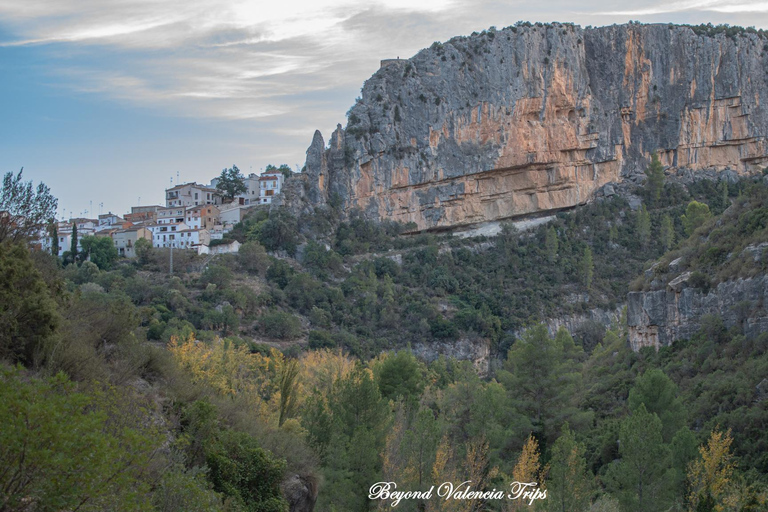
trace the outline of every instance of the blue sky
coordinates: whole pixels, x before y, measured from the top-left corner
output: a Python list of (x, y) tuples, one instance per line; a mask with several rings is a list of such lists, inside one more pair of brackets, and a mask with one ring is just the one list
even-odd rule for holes
[(59, 200), (59, 216), (127, 211), (134, 204), (160, 204), (171, 177), (206, 182), (234, 163), (245, 172), (259, 172), (267, 163), (301, 165), (315, 128), (327, 137), (354, 101), (364, 81), (378, 68), (380, 58), (409, 57), (434, 42), (496, 26), (500, 28), (520, 20), (574, 22), (585, 26), (627, 22), (725, 23), (768, 28), (768, 0), (696, 0), (617, 2), (601, 0), (530, 2), (423, 0), (384, 0), (376, 1), (330, 0), (270, 2), (237, 0), (0, 0), (0, 172), (16, 171), (23, 166), (25, 178), (47, 183)]

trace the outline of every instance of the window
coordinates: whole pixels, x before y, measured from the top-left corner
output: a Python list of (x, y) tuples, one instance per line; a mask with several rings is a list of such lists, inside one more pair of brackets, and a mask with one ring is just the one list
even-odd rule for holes
[(198, 199), (198, 194), (199, 193), (195, 192), (194, 197), (195, 201), (196, 200)]

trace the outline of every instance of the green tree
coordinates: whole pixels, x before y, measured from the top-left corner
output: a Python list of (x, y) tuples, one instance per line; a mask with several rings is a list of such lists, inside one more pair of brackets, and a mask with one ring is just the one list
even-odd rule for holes
[(543, 442), (555, 437), (559, 425), (567, 421), (572, 424), (582, 426), (590, 414), (579, 411), (576, 405), (577, 395), (576, 391), (581, 385), (581, 365), (580, 361), (583, 352), (576, 346), (567, 331), (559, 332), (554, 339), (550, 337), (545, 326), (540, 324), (525, 332), (513, 345), (504, 364), (504, 370), (499, 372), (498, 378), (508, 392), (511, 401), (522, 415), (530, 421), (533, 434)]
[(587, 290), (591, 290), (594, 273), (594, 265), (593, 254), (591, 249), (588, 245), (584, 250), (580, 265), (580, 271), (583, 284)]
[(270, 264), (270, 259), (263, 246), (259, 243), (255, 241), (249, 241), (240, 246), (237, 257), (241, 267), (248, 272), (263, 276)]
[(247, 192), (247, 187), (245, 183), (245, 178), (241, 173), (237, 166), (233, 164), (232, 168), (222, 170), (217, 182), (216, 187), (223, 195), (226, 200), (231, 201), (239, 194)]
[(45, 343), (55, 332), (60, 320), (54, 300), (41, 274), (34, 266), (27, 248), (23, 244), (0, 243), (0, 303), (3, 309), (0, 313), (0, 359), (5, 359), (30, 365), (40, 358)]
[(417, 400), (424, 386), (420, 365), (410, 350), (402, 350), (386, 358), (377, 369), (379, 386), (382, 396), (388, 399), (404, 398), (409, 403)]
[(265, 172), (274, 171), (276, 170), (281, 172), (286, 180), (294, 174), (290, 167), (286, 164), (281, 164), (278, 168), (271, 164), (270, 164), (265, 167)]
[(547, 258), (550, 263), (554, 263), (557, 258), (559, 242), (558, 241), (558, 236), (554, 226), (550, 226), (546, 231), (545, 238), (545, 247)]
[(58, 203), (57, 199), (50, 194), (50, 189), (41, 182), (35, 190), (31, 181), (27, 182), (22, 181), (23, 167), (15, 176), (12, 172), (5, 173), (0, 194), (0, 243), (8, 240), (15, 241), (32, 238), (40, 235), (55, 215)]
[(685, 423), (686, 416), (684, 406), (677, 394), (677, 385), (659, 369), (650, 369), (637, 379), (629, 394), (628, 403), (631, 410), (636, 411), (643, 404), (647, 411), (658, 416), (662, 424), (662, 436), (665, 443), (669, 443), (674, 435)]
[(619, 433), (619, 448), (620, 460), (609, 468), (606, 478), (607, 485), (620, 500), (625, 511), (636, 512), (666, 510), (669, 504), (669, 492), (670, 482), (667, 477), (667, 470), (669, 466), (669, 455), (667, 446), (663, 442), (661, 421), (656, 414), (649, 413), (642, 403), (635, 411), (622, 422)]
[(235, 499), (246, 512), (287, 512), (288, 505), (280, 490), (280, 486), (286, 466), (285, 461), (277, 458), (260, 447), (256, 439), (245, 433), (226, 430), (218, 434), (216, 441), (206, 448), (206, 462), (210, 470), (209, 477), (213, 484), (215, 490)]
[(70, 251), (70, 256), (72, 263), (77, 264), (78, 258), (78, 240), (77, 223), (73, 221), (72, 226), (72, 230)]
[(653, 154), (651, 164), (646, 168), (645, 173), (647, 177), (646, 184), (646, 188), (653, 204), (657, 204), (660, 200), (664, 185), (664, 170), (657, 154)]
[(296, 218), (284, 211), (277, 211), (270, 214), (269, 219), (262, 223), (258, 231), (258, 238), (262, 245), (269, 251), (284, 250), (290, 255), (294, 255), (298, 241), (298, 224)]
[(135, 245), (135, 252), (138, 259), (139, 264), (144, 265), (148, 264), (150, 261), (153, 249), (151, 241), (144, 238), (140, 238), (142, 239), (138, 239)]
[[(163, 440), (154, 429), (128, 428), (120, 416), (111, 413), (110, 398), (76, 392), (75, 388), (62, 373), (44, 380), (29, 377), (16, 370), (0, 370), (0, 454), (0, 509), (7, 511), (30, 510), (30, 504), (34, 503), (33, 509), (43, 511), (70, 510), (103, 510), (130, 511), (153, 510), (148, 502), (149, 486), (141, 477), (148, 469), (153, 456)], [(136, 409), (131, 413), (141, 420), (146, 418)]]
[(60, 248), (59, 243), (57, 224), (54, 220), (49, 225), (49, 236), (51, 239), (51, 255), (58, 257)]
[(82, 257), (86, 260), (90, 261), (97, 265), (102, 270), (109, 270), (118, 257), (118, 253), (110, 237), (84, 236), (80, 243), (82, 251)]
[(702, 203), (695, 201), (691, 201), (688, 205), (685, 213), (681, 218), (685, 231), (687, 236), (691, 236), (696, 229), (707, 221), (711, 216), (710, 208), (706, 203)]
[(553, 445), (549, 464), (548, 483), (547, 510), (551, 512), (568, 512), (585, 510), (589, 504), (594, 485), (594, 478), (589, 472), (584, 455), (586, 449), (583, 445), (576, 442), (575, 436), (566, 423), (563, 427), (561, 435)]
[(642, 247), (647, 247), (650, 240), (651, 230), (650, 214), (647, 210), (645, 205), (642, 205), (641, 209), (636, 213), (635, 232), (638, 240)]
[(675, 241), (675, 232), (673, 222), (669, 215), (664, 215), (661, 222), (660, 233), (659, 237), (662, 248), (665, 252), (670, 250), (673, 246)]

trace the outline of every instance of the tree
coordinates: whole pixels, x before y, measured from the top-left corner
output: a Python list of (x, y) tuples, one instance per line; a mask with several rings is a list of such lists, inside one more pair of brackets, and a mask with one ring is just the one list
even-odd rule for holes
[(415, 402), (421, 393), (424, 385), (419, 364), (415, 357), (410, 350), (402, 350), (388, 357), (381, 363), (378, 369), (378, 378), (379, 386), (382, 396), (388, 399), (402, 398), (409, 402)]
[(549, 511), (566, 512), (584, 510), (589, 505), (593, 484), (593, 478), (586, 467), (585, 447), (576, 442), (574, 433), (568, 427), (567, 422), (563, 427), (561, 435), (553, 445), (548, 476), (548, 491), (547, 502)]
[(270, 259), (263, 246), (256, 241), (250, 241), (240, 246), (237, 257), (241, 267), (248, 272), (263, 276), (270, 264)]
[(274, 171), (276, 170), (281, 172), (286, 180), (294, 174), (290, 167), (286, 164), (281, 164), (278, 168), (271, 164), (270, 164), (265, 167), (265, 172)]
[(151, 254), (153, 249), (152, 242), (145, 238), (141, 238), (136, 241), (135, 247), (135, 251), (138, 258), (139, 264), (146, 265), (150, 260)]
[(558, 248), (559, 245), (557, 233), (554, 227), (550, 226), (546, 231), (545, 238), (545, 247), (548, 261), (553, 264), (557, 258)]
[(499, 372), (498, 379), (508, 391), (510, 398), (523, 416), (529, 419), (531, 428), (538, 439), (544, 442), (555, 437), (558, 427), (565, 421), (580, 425), (585, 421), (587, 413), (580, 412), (575, 406), (576, 392), (581, 383), (581, 348), (575, 346), (571, 337), (562, 329), (554, 339), (549, 336), (545, 325), (539, 324), (525, 332), (513, 345), (509, 352), (503, 371)]
[(110, 237), (84, 236), (80, 243), (83, 254), (82, 258), (90, 261), (98, 266), (100, 270), (109, 270), (118, 257), (118, 253)]
[(701, 203), (696, 201), (691, 201), (688, 205), (685, 213), (681, 218), (685, 231), (687, 236), (691, 236), (695, 230), (710, 218), (711, 214), (709, 206), (705, 203)]
[(247, 187), (245, 183), (245, 178), (241, 173), (237, 166), (233, 164), (232, 168), (227, 169), (223, 169), (218, 179), (218, 183), (216, 185), (217, 190), (219, 190), (227, 201), (232, 201), (236, 195), (247, 192)]
[[(727, 510), (727, 501), (732, 489), (733, 478), (736, 466), (733, 455), (729, 452), (733, 440), (729, 429), (726, 433), (716, 430), (711, 435), (706, 445), (699, 448), (700, 457), (689, 464), (688, 480), (690, 485), (689, 502), (691, 511), (708, 510), (718, 511)], [(710, 506), (705, 508), (703, 504), (707, 504)]]
[(218, 435), (218, 439), (206, 449), (206, 463), (210, 470), (210, 479), (213, 483), (215, 490), (232, 497), (246, 512), (286, 512), (288, 505), (280, 490), (280, 486), (286, 466), (285, 460), (275, 458), (272, 454), (262, 449), (256, 439), (244, 433), (226, 430)]
[(591, 249), (588, 245), (584, 250), (582, 259), (580, 263), (582, 282), (587, 290), (591, 290), (594, 273), (594, 265), (593, 254)]
[(15, 241), (32, 238), (39, 235), (54, 217), (58, 203), (57, 199), (50, 194), (50, 189), (41, 182), (35, 190), (31, 181), (27, 182), (22, 181), (23, 168), (15, 175), (10, 172), (5, 174), (0, 195), (0, 242), (8, 240)]
[(148, 469), (154, 455), (164, 441), (151, 421), (135, 409), (129, 416), (115, 408), (124, 397), (99, 391), (87, 395), (78, 391), (62, 372), (44, 380), (25, 375), (18, 370), (0, 370), (0, 465), (0, 509), (7, 511), (37, 510), (41, 511), (80, 510), (147, 511), (152, 509), (147, 502), (149, 483), (144, 475)]
[(659, 236), (662, 247), (665, 252), (670, 250), (674, 246), (675, 236), (674, 226), (671, 217), (668, 215), (664, 215), (662, 219), (660, 231), (660, 236)]
[(70, 251), (70, 256), (72, 263), (77, 264), (78, 256), (78, 237), (77, 226), (76, 222), (73, 222), (72, 227), (72, 233)]
[(658, 416), (662, 424), (662, 435), (665, 442), (670, 442), (675, 434), (685, 423), (685, 411), (682, 402), (677, 395), (677, 385), (659, 369), (650, 369), (637, 379), (629, 394), (628, 403), (631, 411), (636, 411), (643, 404), (647, 411)]
[(662, 443), (662, 424), (657, 415), (647, 411), (642, 403), (635, 411), (622, 422), (619, 433), (619, 452), (622, 459), (610, 467), (606, 476), (607, 484), (619, 498), (624, 510), (635, 512), (666, 510), (668, 502), (668, 490), (670, 483), (666, 475), (669, 464), (668, 447)]
[(653, 204), (657, 204), (660, 200), (664, 185), (664, 170), (657, 154), (653, 154), (651, 164), (646, 168), (645, 173), (647, 177), (646, 184), (646, 188)]
[(49, 236), (51, 239), (51, 251), (52, 255), (58, 257), (60, 248), (59, 246), (58, 231), (56, 222), (52, 221), (49, 225)]
[(651, 228), (650, 215), (644, 204), (636, 215), (636, 225), (635, 229), (636, 235), (642, 247), (647, 247), (650, 240)]
[(0, 302), (3, 306), (0, 315), (0, 359), (5, 359), (30, 365), (38, 358), (45, 343), (55, 331), (60, 322), (55, 303), (40, 273), (34, 266), (29, 254), (29, 250), (22, 244), (0, 243)]

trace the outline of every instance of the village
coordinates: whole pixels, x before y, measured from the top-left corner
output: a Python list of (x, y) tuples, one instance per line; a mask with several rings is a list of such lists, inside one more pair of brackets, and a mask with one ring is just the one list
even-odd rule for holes
[(132, 207), (130, 212), (121, 215), (110, 212), (98, 215), (97, 219), (80, 217), (58, 222), (55, 233), (57, 244), (50, 233), (41, 239), (41, 246), (50, 251), (57, 246), (59, 258), (71, 250), (73, 237), (77, 237), (77, 250), (82, 250), (80, 244), (84, 236), (110, 237), (119, 256), (129, 258), (135, 258), (137, 241), (145, 239), (156, 248), (192, 250), (200, 254), (238, 252), (239, 242), (223, 243), (224, 235), (243, 219), (248, 210), (259, 205), (269, 205), (281, 189), (285, 176), (283, 169), (269, 166), (261, 175), (252, 173), (240, 180), (246, 189), (230, 197), (218, 186), (221, 178), (213, 178), (208, 186), (194, 182), (179, 184), (165, 190), (165, 205), (140, 205)]

